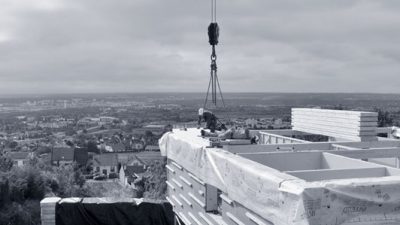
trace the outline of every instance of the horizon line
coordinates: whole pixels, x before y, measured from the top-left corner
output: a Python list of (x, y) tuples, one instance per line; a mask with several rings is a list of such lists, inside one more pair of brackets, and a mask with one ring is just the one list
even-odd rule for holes
[[(206, 94), (203, 92), (174, 92), (170, 91), (160, 92), (148, 92), (142, 91), (144, 92), (82, 92), (70, 93), (66, 92), (62, 93), (29, 93), (7, 94), (0, 94), (0, 98), (27, 97), (33, 97), (31, 98), (50, 96), (57, 96), (80, 95), (117, 95), (148, 94)], [(224, 94), (357, 94), (380, 95), (400, 95), (400, 93), (386, 92), (299, 92), (271, 92), (265, 91), (267, 92), (244, 92), (238, 91), (236, 92), (224, 92)]]

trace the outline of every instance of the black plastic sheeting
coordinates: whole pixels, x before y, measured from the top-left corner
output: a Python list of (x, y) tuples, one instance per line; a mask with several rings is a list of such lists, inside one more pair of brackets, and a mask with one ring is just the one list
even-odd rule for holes
[(174, 214), (171, 206), (168, 202), (158, 203), (143, 202), (138, 205), (134, 203), (125, 202), (109, 203), (103, 203), (99, 204), (95, 203), (87, 203), (79, 202), (77, 203), (60, 203), (56, 205), (56, 225), (174, 225), (173, 220)]

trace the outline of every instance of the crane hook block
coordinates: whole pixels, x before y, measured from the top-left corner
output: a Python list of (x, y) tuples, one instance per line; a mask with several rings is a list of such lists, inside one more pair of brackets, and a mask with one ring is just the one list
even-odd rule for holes
[(214, 45), (213, 46), (218, 44), (219, 32), (219, 27), (217, 23), (215, 22), (212, 23), (211, 22), (208, 28), (208, 32), (209, 40), (210, 45)]

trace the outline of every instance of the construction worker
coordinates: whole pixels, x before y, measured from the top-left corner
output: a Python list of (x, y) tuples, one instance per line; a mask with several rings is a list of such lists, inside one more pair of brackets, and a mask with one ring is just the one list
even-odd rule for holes
[(202, 120), (206, 122), (206, 129), (210, 129), (211, 132), (214, 133), (217, 127), (217, 118), (211, 111), (205, 110), (203, 109), (205, 108), (200, 108), (198, 111), (198, 117), (199, 115), (198, 122), (198, 128), (200, 128)]

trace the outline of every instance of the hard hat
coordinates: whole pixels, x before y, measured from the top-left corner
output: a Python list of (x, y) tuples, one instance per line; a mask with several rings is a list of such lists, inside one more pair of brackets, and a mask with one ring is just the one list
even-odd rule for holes
[(204, 112), (204, 109), (203, 108), (199, 108), (198, 113), (199, 116), (202, 116)]

